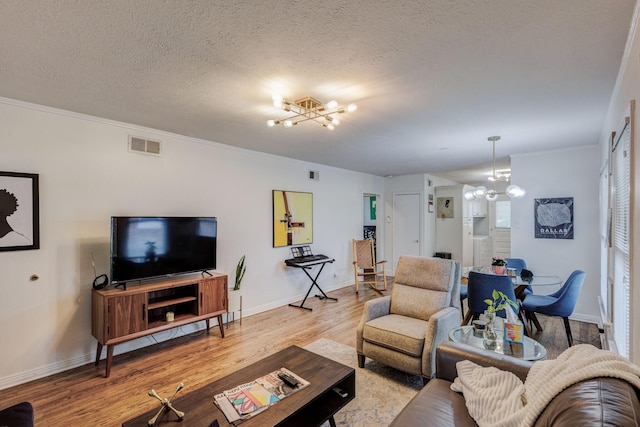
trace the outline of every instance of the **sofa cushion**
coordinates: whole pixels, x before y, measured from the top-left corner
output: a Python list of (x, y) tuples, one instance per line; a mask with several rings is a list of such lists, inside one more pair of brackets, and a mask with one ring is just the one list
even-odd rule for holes
[(429, 322), (419, 319), (393, 314), (380, 317), (365, 323), (363, 331), (363, 340), (404, 353), (416, 357), (422, 356), (426, 331), (429, 326)]
[(599, 377), (572, 385), (554, 398), (536, 420), (535, 427), (551, 426), (600, 425), (606, 421), (608, 425), (629, 426), (640, 426), (640, 402), (638, 398), (638, 391), (626, 381), (620, 379)]
[(450, 295), (446, 292), (437, 291), (413, 287), (395, 283), (392, 292), (390, 313), (427, 320), (434, 314), (449, 305)]
[(435, 427), (446, 426), (477, 427), (476, 423), (468, 414), (462, 394), (454, 392), (450, 389), (451, 382), (439, 379), (431, 379), (425, 386), (407, 405), (394, 419), (390, 426), (398, 427), (425, 426)]
[(34, 427), (34, 417), (32, 404), (28, 402), (22, 402), (7, 408), (0, 411), (0, 426), (17, 427)]
[(432, 258), (425, 262), (425, 257), (415, 257), (401, 256), (398, 262), (392, 292), (390, 313), (427, 320), (435, 313), (444, 307), (457, 305), (458, 294), (454, 302), (452, 296), (456, 271), (456, 264), (450, 260)]

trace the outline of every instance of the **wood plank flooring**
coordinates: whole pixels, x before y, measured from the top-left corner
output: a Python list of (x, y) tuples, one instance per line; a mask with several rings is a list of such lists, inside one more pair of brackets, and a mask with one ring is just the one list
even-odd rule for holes
[[(141, 413), (158, 407), (158, 402), (146, 394), (152, 387), (162, 396), (171, 395), (180, 381), (186, 385), (181, 393), (187, 393), (291, 345), (304, 346), (320, 338), (327, 338), (355, 348), (355, 330), (360, 319), (364, 302), (379, 295), (368, 289), (361, 289), (357, 296), (352, 286), (328, 293), (333, 297), (339, 298), (339, 302), (309, 298), (304, 305), (313, 308), (311, 312), (293, 307), (285, 306), (242, 319), (242, 325), (236, 320), (225, 331), (226, 338), (220, 338), (218, 327), (212, 327), (209, 333), (202, 331), (121, 355), (115, 356), (110, 378), (104, 378), (105, 362), (96, 367), (91, 364), (28, 383), (0, 391), (0, 408), (23, 401), (29, 401), (34, 405), (36, 426), (119, 426), (124, 421)], [(554, 358), (568, 347), (561, 319), (539, 316), (545, 331), (536, 338), (548, 349), (548, 358)], [(597, 325), (571, 321), (575, 343), (587, 342), (599, 346)]]

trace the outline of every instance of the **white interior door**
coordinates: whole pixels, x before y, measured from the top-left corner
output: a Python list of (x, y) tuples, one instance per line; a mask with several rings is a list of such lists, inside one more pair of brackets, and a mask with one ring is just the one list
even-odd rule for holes
[(420, 193), (406, 193), (404, 194), (394, 194), (393, 204), (394, 208), (393, 220), (393, 268), (395, 270), (399, 256), (405, 255), (414, 256), (420, 256), (421, 240), (422, 235), (420, 218), (421, 218), (421, 200)]

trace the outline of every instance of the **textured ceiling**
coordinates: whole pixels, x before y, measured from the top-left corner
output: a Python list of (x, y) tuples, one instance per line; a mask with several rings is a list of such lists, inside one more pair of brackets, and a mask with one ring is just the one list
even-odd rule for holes
[[(1, 0), (0, 7), (0, 96), (140, 125), (245, 148), (383, 176), (443, 172), (491, 164), (490, 134), (503, 136), (497, 147), (498, 158), (515, 154), (597, 143), (626, 43), (635, 0), (419, 0), (385, 1), (377, 0), (323, 1), (298, 0), (171, 1), (151, 0)], [(326, 102), (334, 98), (342, 104), (357, 103), (359, 107), (333, 132), (311, 122), (289, 129), (265, 126), (266, 120), (285, 116), (270, 104), (274, 93), (293, 99), (311, 95)]]

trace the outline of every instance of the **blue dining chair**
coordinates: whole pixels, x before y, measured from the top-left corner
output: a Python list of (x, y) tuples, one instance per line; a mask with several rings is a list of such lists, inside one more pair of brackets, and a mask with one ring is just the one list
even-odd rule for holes
[[(487, 274), (478, 272), (470, 271), (469, 274), (467, 287), (468, 301), (468, 310), (463, 322), (463, 324), (468, 324), (472, 317), (475, 319), (487, 309), (487, 303), (483, 300), (488, 299), (492, 299), (492, 294), (493, 290), (501, 291), (512, 301), (516, 302), (514, 287), (512, 280), (506, 275)], [(501, 310), (495, 313), (497, 316), (505, 318), (506, 314), (505, 310)], [(518, 315), (519, 309), (515, 307), (514, 312)]]
[(586, 273), (580, 270), (573, 271), (564, 284), (559, 290), (549, 295), (536, 295), (530, 294), (526, 296), (522, 302), (522, 309), (527, 313), (539, 313), (563, 318), (564, 324), (569, 346), (572, 346), (573, 340), (568, 317), (572, 314), (584, 282)]
[[(523, 269), (527, 269), (527, 265), (525, 260), (521, 258), (505, 258), (507, 264), (507, 268), (516, 268), (516, 276), (520, 276)], [(528, 285), (524, 290), (524, 295), (533, 294), (533, 290), (531, 285)]]

